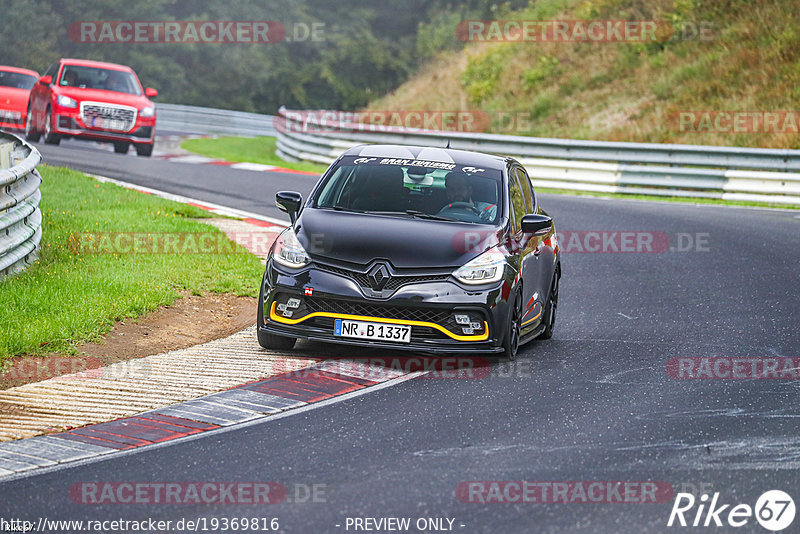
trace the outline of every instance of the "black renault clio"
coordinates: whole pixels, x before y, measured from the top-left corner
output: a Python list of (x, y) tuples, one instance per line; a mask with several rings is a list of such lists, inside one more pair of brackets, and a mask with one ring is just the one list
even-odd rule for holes
[(514, 159), (458, 150), (394, 145), (372, 145), (350, 148), (328, 168), (305, 202), (297, 192), (278, 192), (276, 204), (290, 215), (292, 223), (272, 245), (263, 279), (257, 321), (259, 345), (272, 349), (290, 349), (298, 338), (330, 342), (435, 353), (496, 354), (515, 359), (519, 345), (535, 337), (551, 338), (555, 324), (561, 263), (554, 223), (538, 202), (525, 169)]

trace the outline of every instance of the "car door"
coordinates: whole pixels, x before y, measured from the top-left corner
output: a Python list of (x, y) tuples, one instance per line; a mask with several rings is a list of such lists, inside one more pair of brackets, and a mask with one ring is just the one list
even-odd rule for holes
[(539, 308), (535, 306), (534, 294), (538, 291), (537, 259), (533, 254), (536, 241), (532, 240), (530, 235), (524, 234), (521, 229), (521, 221), (523, 216), (529, 212), (531, 206), (527, 203), (525, 193), (520, 181), (516, 165), (511, 165), (508, 169), (508, 193), (511, 212), (511, 232), (510, 244), (514, 249), (518, 258), (522, 288), (522, 326), (524, 330), (537, 324), (533, 318), (537, 315)]
[[(538, 237), (531, 236), (531, 245), (533, 249), (532, 256), (536, 259), (535, 278), (532, 282), (536, 286), (537, 300), (544, 304), (547, 299), (555, 266), (554, 264), (555, 256), (552, 240), (555, 230), (551, 230), (547, 235)], [(524, 195), (529, 204), (530, 213), (548, 215), (537, 203), (534, 191), (529, 177), (524, 167), (516, 166), (517, 175), (522, 186)]]

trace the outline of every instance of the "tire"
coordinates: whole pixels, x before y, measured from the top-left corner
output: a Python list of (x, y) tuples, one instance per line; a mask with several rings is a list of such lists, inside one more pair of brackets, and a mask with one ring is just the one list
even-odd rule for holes
[(556, 314), (558, 302), (559, 282), (559, 271), (557, 270), (554, 274), (547, 303), (544, 312), (543, 320), (545, 325), (545, 329), (537, 338), (545, 340), (552, 338), (556, 320)]
[(514, 298), (510, 315), (508, 321), (506, 335), (503, 344), (504, 356), (507, 360), (512, 361), (516, 360), (518, 354), (521, 328), (520, 324), (522, 313), (522, 302), (521, 293), (517, 293)]
[(152, 155), (154, 144), (150, 143), (151, 144), (135, 144), (136, 151), (138, 156), (149, 157)]
[(52, 132), (52, 112), (50, 108), (48, 108), (45, 115), (44, 138), (44, 143), (52, 145), (59, 145), (61, 138), (59, 135)]
[(114, 147), (114, 152), (120, 154), (127, 154), (127, 153), (129, 149), (129, 143), (123, 142), (115, 142), (113, 143)]
[(26, 119), (26, 131), (25, 136), (27, 141), (33, 142), (37, 142), (40, 140), (41, 134), (33, 128), (32, 119), (31, 109), (29, 104)]
[(259, 345), (263, 348), (273, 350), (288, 350), (292, 349), (296, 342), (296, 338), (271, 334), (266, 332), (262, 332), (260, 327), (264, 324), (263, 311), (263, 281), (260, 292), (257, 309), (257, 337)]

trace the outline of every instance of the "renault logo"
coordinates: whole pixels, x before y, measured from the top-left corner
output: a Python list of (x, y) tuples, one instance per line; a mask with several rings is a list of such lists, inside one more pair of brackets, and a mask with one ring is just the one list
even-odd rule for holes
[(391, 277), (387, 268), (384, 264), (377, 264), (367, 274), (367, 276), (373, 289), (380, 292), (388, 282)]

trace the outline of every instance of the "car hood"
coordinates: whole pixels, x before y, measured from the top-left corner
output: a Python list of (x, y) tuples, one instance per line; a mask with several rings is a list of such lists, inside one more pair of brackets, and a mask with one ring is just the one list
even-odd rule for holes
[(151, 106), (154, 104), (148, 98), (142, 95), (134, 95), (98, 89), (93, 89), (74, 87), (59, 87), (57, 93), (63, 95), (73, 98), (79, 102), (84, 101), (91, 101), (135, 107), (140, 109), (146, 106)]
[(365, 265), (375, 259), (386, 259), (396, 268), (419, 268), (458, 267), (469, 261), (497, 242), (500, 229), (492, 226), (465, 223), (436, 221), (384, 215), (352, 213), (307, 207), (303, 211), (296, 230), (298, 239), (312, 258), (337, 260)]
[(7, 87), (0, 87), (0, 109), (10, 109), (20, 111), (24, 113), (26, 111), (30, 92), (31, 90)]

